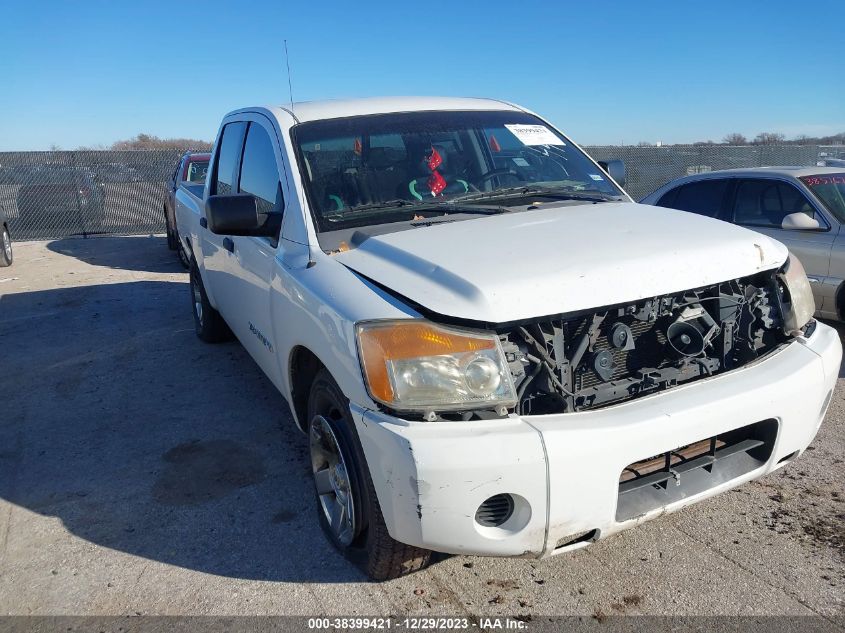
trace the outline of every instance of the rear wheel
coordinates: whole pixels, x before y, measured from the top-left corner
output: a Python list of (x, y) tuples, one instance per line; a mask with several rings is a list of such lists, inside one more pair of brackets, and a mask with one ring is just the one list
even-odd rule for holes
[(231, 331), (220, 314), (211, 305), (206, 294), (200, 273), (195, 263), (192, 263), (190, 270), (190, 286), (195, 332), (200, 339), (208, 343), (216, 343), (231, 340), (233, 336)]
[(174, 238), (176, 241), (176, 247), (177, 253), (179, 257), (180, 262), (186, 270), (190, 270), (191, 266), (191, 257), (189, 256), (187, 251), (179, 236), (177, 229), (174, 228)]
[(166, 227), (167, 245), (170, 250), (176, 250), (179, 246), (178, 238), (176, 234), (175, 227), (171, 226), (170, 220), (165, 206), (164, 212), (165, 216)]
[(7, 267), (11, 265), (13, 261), (12, 241), (8, 229), (4, 224), (0, 228), (0, 267)]
[(310, 455), (320, 524), (330, 542), (346, 556), (363, 567), (370, 578), (380, 580), (396, 578), (424, 568), (430, 561), (431, 551), (398, 542), (389, 535), (382, 514), (359, 439), (349, 412), (348, 402), (326, 369), (320, 369), (312, 385), (308, 405)]

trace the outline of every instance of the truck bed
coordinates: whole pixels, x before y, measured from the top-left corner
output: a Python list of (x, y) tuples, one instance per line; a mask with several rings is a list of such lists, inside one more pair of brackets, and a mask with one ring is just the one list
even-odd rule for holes
[(198, 183), (187, 181), (182, 181), (180, 184), (180, 188), (184, 188), (200, 201), (203, 197), (204, 183)]
[(199, 221), (202, 214), (203, 206), (204, 184), (182, 181), (177, 189), (175, 197), (175, 217), (176, 227), (181, 244), (191, 258), (194, 251), (195, 242), (199, 227)]

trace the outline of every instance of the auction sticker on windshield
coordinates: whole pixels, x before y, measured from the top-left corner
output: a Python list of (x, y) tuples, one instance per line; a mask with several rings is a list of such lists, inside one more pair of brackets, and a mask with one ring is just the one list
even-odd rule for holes
[(544, 125), (524, 124), (505, 124), (505, 126), (519, 141), (528, 146), (541, 145), (555, 145), (564, 146), (565, 144), (562, 140)]

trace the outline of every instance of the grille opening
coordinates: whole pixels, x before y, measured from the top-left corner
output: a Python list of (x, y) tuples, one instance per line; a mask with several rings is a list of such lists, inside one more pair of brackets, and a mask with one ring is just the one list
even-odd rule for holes
[(616, 520), (621, 522), (644, 515), (650, 511), (700, 493), (748, 473), (765, 464), (772, 454), (778, 429), (777, 420), (769, 419), (739, 428), (632, 463), (625, 467), (620, 476)]
[(766, 271), (753, 275), (706, 286), (644, 299), (502, 327), (498, 332), (517, 391), (517, 414), (527, 416), (582, 411), (611, 406), (623, 401), (646, 396), (736, 369), (780, 350), (792, 340), (782, 329), (781, 303), (774, 271)]
[(477, 510), (475, 517), (476, 522), (481, 525), (487, 527), (497, 527), (502, 525), (513, 515), (514, 509), (514, 501), (511, 495), (507, 494), (498, 494), (489, 498), (482, 503)]

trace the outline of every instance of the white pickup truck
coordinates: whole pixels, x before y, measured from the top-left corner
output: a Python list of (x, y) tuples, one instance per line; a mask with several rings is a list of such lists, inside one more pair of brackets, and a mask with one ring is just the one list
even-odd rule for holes
[(221, 122), (202, 199), (184, 187), (176, 195), (178, 231), (192, 263), (190, 279), (197, 335), (210, 343), (235, 335), (287, 400), (296, 423), (307, 434), (320, 521), (330, 541), (380, 580), (424, 567), (432, 552), (536, 558), (567, 552), (769, 473), (799, 456), (816, 435), (832, 396), (843, 352), (836, 331), (814, 320), (811, 290), (801, 264), (773, 239), (727, 223), (678, 211), (634, 204), (620, 186), (619, 164), (600, 166), (548, 122), (520, 107), (493, 99), (388, 98), (248, 108), (230, 113)]

